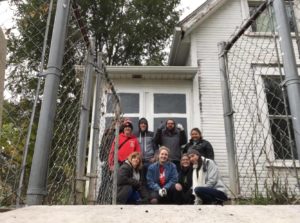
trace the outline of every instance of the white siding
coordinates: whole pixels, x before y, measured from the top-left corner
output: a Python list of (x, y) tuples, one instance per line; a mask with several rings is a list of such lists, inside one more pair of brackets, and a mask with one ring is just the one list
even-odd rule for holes
[(212, 143), (215, 154), (215, 159), (219, 167), (225, 183), (229, 186), (228, 162), (226, 146), (225, 132), (224, 127), (223, 110), (222, 97), (218, 56), (218, 42), (227, 40), (237, 27), (241, 24), (242, 18), (239, 0), (229, 0), (211, 16), (196, 28), (191, 34), (191, 46), (192, 66), (200, 65), (198, 74), (200, 89), (200, 111), (201, 129), (205, 138)]
[[(226, 143), (223, 114), (222, 94), (220, 78), (218, 51), (218, 42), (227, 41), (234, 32), (242, 23), (243, 18), (245, 18), (245, 11), (242, 12), (241, 0), (228, 0), (224, 5), (197, 27), (193, 31), (190, 35), (191, 41), (190, 57), (188, 61), (189, 65), (195, 66), (199, 66), (198, 76), (199, 88), (200, 126), (205, 139), (212, 143), (215, 153), (215, 158), (225, 182), (229, 187), (228, 159), (226, 148)], [(267, 179), (273, 179), (267, 161), (271, 157), (266, 157), (266, 154), (261, 154), (261, 149), (272, 150), (271, 141), (263, 142), (269, 133), (261, 130), (268, 129), (268, 120), (268, 116), (261, 117), (262, 121), (258, 126), (252, 126), (250, 122), (257, 118), (255, 114), (262, 113), (259, 106), (255, 98), (256, 90), (254, 86), (258, 82), (256, 78), (255, 83), (245, 81), (242, 88), (248, 89), (250, 100), (247, 102), (254, 106), (249, 106), (249, 110), (240, 110), (236, 107), (236, 118), (242, 120), (244, 124), (242, 126), (251, 132), (258, 132), (259, 134), (253, 133), (257, 144), (252, 148), (246, 148), (245, 144), (251, 145), (250, 140), (248, 136), (243, 129), (236, 128), (237, 143), (240, 166), (239, 172), (242, 177), (241, 184), (241, 188), (243, 195), (251, 195), (255, 189), (256, 178), (258, 179), (257, 186), (259, 187), (259, 191), (263, 191)], [(261, 40), (260, 47), (266, 50), (263, 58), (257, 56), (255, 61), (248, 61), (250, 66), (251, 63), (277, 63), (277, 55), (271, 52), (274, 51), (274, 44), (268, 45), (264, 41), (264, 37), (260, 36)], [(295, 181), (295, 173), (277, 169), (277, 172), (285, 176), (291, 182)], [(249, 52), (255, 54), (256, 52), (250, 48)], [(298, 53), (296, 44), (294, 45), (296, 54)], [(253, 162), (257, 165), (253, 171)], [(250, 36), (247, 38), (255, 38)], [(296, 61), (299, 62), (299, 57)], [(249, 66), (244, 69), (249, 69)]]

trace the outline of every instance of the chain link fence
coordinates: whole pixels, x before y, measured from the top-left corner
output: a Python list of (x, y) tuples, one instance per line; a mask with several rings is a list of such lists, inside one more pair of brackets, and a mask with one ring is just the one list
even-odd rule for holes
[[(49, 151), (47, 186), (47, 193), (44, 204), (75, 204), (78, 192), (76, 188), (76, 181), (85, 182), (84, 196), (83, 204), (87, 200), (91, 202), (106, 203), (111, 203), (112, 177), (105, 162), (108, 160), (107, 156), (113, 137), (108, 130), (113, 130), (116, 121), (114, 117), (115, 107), (119, 102), (113, 84), (108, 77), (105, 66), (101, 62), (101, 55), (96, 53), (88, 36), (87, 26), (79, 6), (73, 0), (70, 7), (67, 29), (67, 34), (56, 103), (56, 109), (51, 147)], [(7, 52), (4, 85), (4, 93), (2, 122), (0, 140), (1, 144), (0, 159), (0, 206), (26, 205), (26, 196), (31, 164), (33, 156), (34, 144), (36, 138), (45, 81), (48, 74), (46, 69), (49, 58), (50, 44), (58, 44), (50, 41), (55, 17), (56, 1), (45, 2), (35, 1), (30, 2), (24, 1), (10, 1), (10, 7), (14, 12), (13, 18), (9, 18), (0, 25), (4, 30), (7, 41)], [(79, 149), (80, 133), (80, 128), (84, 128), (80, 121), (82, 113), (87, 110), (86, 137), (84, 147)], [(89, 107), (85, 107), (83, 100), (84, 94), (88, 91), (86, 83), (87, 76), (92, 76), (90, 83), (92, 87)], [(82, 174), (78, 178), (78, 159), (77, 154), (80, 149), (84, 152), (83, 157)], [(110, 103), (106, 106), (109, 97)], [(98, 114), (99, 119), (93, 114)], [(108, 110), (109, 116), (105, 116)], [(98, 150), (103, 152), (98, 154)]]
[[(239, 184), (239, 194), (244, 198), (263, 198), (270, 202), (282, 204), (296, 202), (299, 197), (299, 155), (296, 150), (295, 135), (285, 82), (286, 78), (283, 67), (281, 51), (272, 4), (266, 2), (260, 6), (256, 4), (250, 5), (250, 19), (246, 21), (225, 46), (222, 56), (225, 60), (227, 81), (233, 113), (227, 114), (233, 116), (234, 136), (234, 169), (238, 171), (235, 184)], [(88, 26), (76, 1), (71, 2), (66, 36), (65, 46), (56, 101), (52, 106), (56, 108), (49, 152), (45, 204), (113, 204), (114, 174), (108, 169), (108, 157), (113, 140), (119, 132), (119, 126), (122, 120), (118, 113), (120, 102), (113, 84), (109, 78), (101, 54), (97, 54), (93, 41), (89, 37)], [(26, 205), (26, 195), (37, 132), (41, 107), (44, 97), (43, 90), (48, 73), (47, 62), (49, 62), (50, 46), (57, 43), (50, 40), (54, 24), (56, 1), (45, 2), (37, 1), (9, 1), (15, 14), (10, 26), (3, 28), (7, 42), (7, 57), (4, 82), (2, 121), (0, 136), (0, 206)], [(299, 65), (298, 31), (300, 2), (295, 0), (294, 4), (288, 3), (286, 7), (293, 36), (294, 50)]]
[[(295, 135), (285, 82), (286, 77), (282, 60), (283, 52), (279, 46), (280, 39), (276, 29), (277, 25), (272, 4), (267, 1), (261, 4), (250, 4), (250, 18), (242, 25), (225, 45), (222, 55), (226, 65), (225, 70), (230, 97), (225, 103), (231, 103), (232, 109), (232, 123), (234, 127), (234, 132), (233, 136), (236, 162), (234, 167), (237, 171), (237, 184), (239, 184), (239, 193), (242, 198), (250, 198), (258, 200), (262, 198), (268, 203), (291, 203), (299, 201), (300, 190), (299, 171), (299, 157), (295, 143)], [(291, 32), (298, 33), (293, 21), (293, 16), (294, 9), (293, 4), (287, 1), (286, 6)], [(299, 57), (296, 34), (292, 36), (293, 46), (299, 64)]]
[[(43, 53), (47, 50), (47, 43), (45, 44), (43, 40), (47, 31), (45, 24), (43, 26), (43, 21), (47, 21), (48, 14), (44, 11), (43, 5), (27, 4), (27, 10), (33, 14), (20, 14), (16, 12), (12, 15), (12, 11), (16, 11), (23, 7), (23, 1), (11, 2), (11, 6), (1, 7), (2, 26), (7, 42), (6, 67), (4, 79), (3, 104), (2, 122), (0, 139), (1, 143), (0, 166), (1, 171), (0, 182), (0, 206), (9, 206), (14, 205), (17, 199), (23, 200), (24, 197), (17, 197), (21, 195), (16, 191), (24, 189), (21, 184), (21, 189), (19, 183), (23, 169), (23, 185), (27, 184), (33, 149), (32, 143), (35, 139), (36, 124), (36, 117), (31, 121), (32, 108), (34, 104), (39, 75), (43, 68), (41, 61)], [(27, 160), (23, 160), (24, 153), (26, 149), (29, 156)], [(36, 106), (38, 111), (41, 103), (38, 100)], [(31, 126), (32, 132), (28, 134), (29, 126)], [(38, 98), (42, 94), (38, 92)]]

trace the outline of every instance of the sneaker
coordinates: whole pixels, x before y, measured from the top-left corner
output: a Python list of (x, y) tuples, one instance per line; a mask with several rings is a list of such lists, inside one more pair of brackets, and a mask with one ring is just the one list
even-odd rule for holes
[(194, 201), (194, 205), (198, 205), (202, 204), (202, 200), (200, 198), (196, 197)]

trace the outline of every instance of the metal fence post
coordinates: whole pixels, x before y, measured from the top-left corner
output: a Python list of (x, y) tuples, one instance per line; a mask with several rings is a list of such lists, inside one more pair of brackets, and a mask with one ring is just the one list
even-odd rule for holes
[(234, 137), (233, 110), (230, 95), (230, 91), (229, 87), (228, 80), (226, 65), (226, 58), (227, 58), (225, 50), (226, 43), (223, 42), (218, 43), (219, 53), (219, 62), (221, 82), (222, 92), (223, 105), (224, 115), (224, 120), (226, 139), (226, 143), (228, 159), (229, 176), (230, 184), (230, 189), (234, 196), (237, 196), (239, 192), (238, 171), (235, 150)]
[(93, 55), (95, 51), (94, 50), (94, 46), (92, 41), (89, 50), (88, 48), (87, 62), (84, 73), (84, 81), (82, 101), (81, 108), (80, 120), (78, 138), (77, 150), (76, 159), (76, 183), (75, 188), (76, 192), (75, 197), (75, 204), (84, 204), (84, 193), (86, 177), (85, 178), (86, 158), (86, 153), (87, 143), (89, 124), (90, 111), (91, 107), (91, 102), (93, 91), (93, 66), (95, 55)]
[(31, 169), (27, 194), (27, 205), (37, 205), (42, 204), (43, 198), (47, 193), (46, 187), (48, 167), (48, 162), (50, 149), (53, 133), (53, 128), (56, 109), (56, 104), (58, 89), (59, 85), (64, 52), (65, 39), (69, 14), (70, 0), (57, 1), (56, 15), (54, 23), (53, 33), (52, 37), (48, 64), (46, 74), (43, 101), (40, 114), (37, 134), (33, 159)]
[(119, 141), (119, 133), (120, 125), (119, 121), (120, 117), (120, 106), (119, 101), (116, 106), (115, 119), (116, 117), (115, 132), (115, 140), (114, 157), (114, 164), (113, 177), (113, 181), (112, 198), (112, 204), (115, 205), (117, 204), (117, 175), (119, 166), (118, 159)]
[(289, 103), (292, 119), (294, 133), (297, 150), (298, 155), (298, 159), (300, 162), (300, 100), (299, 102), (300, 94), (300, 79), (298, 73), (295, 56), (293, 48), (292, 40), (284, 2), (283, 0), (274, 0), (273, 4), (279, 37), (282, 54), (284, 72), (285, 76), (285, 80), (282, 84), (286, 87), (288, 96)]
[[(25, 174), (26, 164), (28, 153), (30, 143), (30, 139), (32, 131), (32, 128), (35, 116), (36, 109), (39, 98), (41, 82), (41, 77), (39, 76), (36, 90), (35, 99), (33, 106), (28, 130), (25, 145), (24, 147), (22, 160), (21, 171), (19, 181), (19, 186), (17, 190), (16, 207), (20, 207), (20, 200), (22, 191), (24, 176)], [(51, 1), (49, 6), (49, 10), (47, 20), (46, 26), (45, 35), (43, 46), (43, 49), (41, 59), (41, 63), (39, 69), (39, 73), (40, 75), (43, 71), (44, 67), (45, 57), (47, 45), (49, 31), (51, 19), (52, 10), (53, 6), (53, 1)]]
[(93, 119), (93, 131), (91, 139), (92, 139), (91, 154), (90, 179), (89, 183), (88, 204), (95, 204), (96, 202), (96, 189), (97, 167), (97, 152), (99, 147), (100, 121), (101, 98), (101, 85), (102, 57), (100, 53), (98, 56), (98, 63), (97, 63), (100, 70), (100, 72), (97, 72), (96, 79), (96, 81), (94, 89), (94, 98)]
[(0, 26), (0, 132), (1, 134), (2, 126), (2, 118), (3, 104), (4, 100), (3, 99), (4, 89), (5, 71), (6, 62), (7, 46), (7, 42), (5, 38), (4, 34)]

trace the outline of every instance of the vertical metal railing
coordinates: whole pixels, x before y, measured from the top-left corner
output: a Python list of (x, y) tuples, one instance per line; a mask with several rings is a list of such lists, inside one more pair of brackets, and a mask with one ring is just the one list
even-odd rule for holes
[(235, 146), (234, 139), (234, 130), (233, 115), (234, 113), (230, 96), (230, 91), (228, 82), (228, 78), (226, 64), (227, 65), (225, 48), (226, 44), (225, 42), (221, 42), (218, 44), (219, 50), (219, 62), (221, 81), (223, 101), (224, 118), (224, 122), (226, 139), (226, 144), (228, 160), (228, 166), (230, 185), (230, 190), (233, 196), (237, 197), (239, 193), (239, 189), (238, 170), (237, 166)]
[(56, 14), (53, 31), (50, 50), (48, 65), (47, 67), (43, 101), (39, 120), (38, 129), (30, 175), (27, 193), (27, 205), (37, 205), (42, 204), (44, 196), (47, 194), (46, 186), (47, 178), (49, 154), (53, 132), (54, 119), (56, 110), (56, 104), (59, 81), (60, 81), (61, 69), (63, 60), (63, 56), (67, 26), (69, 16), (70, 0), (63, 0), (57, 2)]
[(273, 3), (274, 10), (277, 23), (277, 29), (280, 40), (279, 42), (281, 47), (283, 63), (283, 67), (285, 75), (285, 79), (283, 85), (286, 87), (287, 91), (292, 118), (293, 127), (296, 145), (298, 153), (298, 156), (300, 156), (300, 99), (299, 101), (300, 95), (300, 79), (298, 73), (296, 61), (292, 42), (291, 33), (287, 17), (284, 1), (282, 0), (274, 0)]
[(85, 171), (86, 167), (86, 151), (88, 143), (88, 133), (90, 120), (91, 102), (93, 94), (93, 83), (94, 79), (93, 76), (94, 70), (95, 52), (94, 43), (91, 43), (87, 58), (87, 65), (84, 72), (84, 82), (82, 102), (81, 109), (80, 121), (77, 150), (76, 159), (76, 187), (75, 204), (84, 204), (84, 192), (86, 177)]

